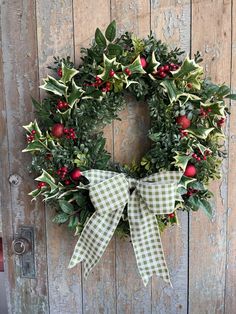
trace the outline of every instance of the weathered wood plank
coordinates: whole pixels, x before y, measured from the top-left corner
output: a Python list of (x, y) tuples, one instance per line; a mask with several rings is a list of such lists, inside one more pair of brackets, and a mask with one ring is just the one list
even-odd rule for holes
[[(2, 170), (1, 177), (4, 181), (1, 187), (2, 195), (3, 232), (8, 286), (7, 292), (8, 298), (9, 313), (48, 313), (48, 298), (47, 283), (44, 211), (43, 207), (39, 204), (32, 204), (30, 198), (27, 194), (32, 188), (34, 183), (29, 177), (27, 169), (30, 159), (21, 153), (26, 143), (23, 133), (22, 125), (28, 122), (32, 117), (32, 109), (31, 105), (30, 94), (37, 98), (38, 92), (37, 42), (36, 32), (35, 1), (1, 1), (1, 18), (3, 74), (4, 80), (1, 87), (1, 92), (5, 91), (1, 98), (2, 113), (1, 120), (1, 144)], [(28, 279), (19, 277), (21, 269), (19, 259), (11, 253), (11, 242), (15, 233), (20, 225), (33, 225), (35, 228), (35, 238), (36, 246), (35, 250), (36, 258), (36, 279)], [(14, 181), (9, 188), (8, 179), (10, 174), (17, 174), (18, 182)]]
[[(226, 224), (227, 202), (227, 161), (223, 167), (223, 178), (221, 183), (216, 183), (212, 184), (212, 190), (214, 191), (216, 204), (214, 217), (211, 221), (201, 212), (191, 214), (190, 225), (190, 246), (189, 257), (190, 261), (189, 268), (189, 311), (192, 313), (224, 313), (225, 265), (226, 267)], [(227, 0), (209, 1), (193, 1), (192, 8), (192, 51), (200, 50), (203, 54), (206, 74), (218, 83), (225, 82), (229, 84), (230, 80), (231, 34), (231, 1)]]
[[(81, 266), (68, 270), (67, 268), (76, 240), (66, 227), (62, 227), (58, 226), (51, 221), (54, 213), (54, 208), (50, 208), (46, 205), (46, 217), (47, 237), (48, 257), (47, 261), (48, 269), (50, 311), (51, 314), (68, 313), (66, 314), (82, 313), (82, 299), (81, 276)], [(44, 0), (37, 0), (37, 25), (38, 47), (39, 72), (40, 80), (47, 75), (48, 71), (47, 66), (51, 65), (53, 61), (53, 56), (58, 56), (62, 57), (71, 56), (72, 60), (74, 59), (73, 24), (73, 13), (72, 0), (61, 1), (53, 0), (49, 2)], [(41, 93), (42, 98), (45, 93)]]
[[(236, 155), (236, 123), (235, 125), (236, 117), (236, 102), (233, 100), (230, 110), (230, 121), (229, 144), (228, 149), (229, 153), (228, 176), (228, 190), (227, 233), (227, 261), (226, 270), (225, 305), (225, 314), (234, 312), (236, 307), (236, 297), (235, 299), (236, 291), (236, 227), (235, 223), (236, 217), (236, 208), (235, 204), (236, 186), (235, 182), (236, 174), (236, 165), (235, 161)], [(232, 8), (232, 43), (231, 50), (232, 54), (231, 58), (232, 62), (231, 73), (231, 86), (235, 94), (236, 92), (236, 6), (234, 1)]]
[[(123, 240), (116, 238), (116, 258), (117, 302), (117, 313), (151, 313), (151, 283), (145, 288), (139, 275), (132, 245), (128, 240)], [(135, 100), (128, 96), (126, 99), (127, 103), (127, 108), (121, 112), (120, 117), (123, 121), (114, 121), (114, 160), (123, 163), (129, 163), (133, 160), (140, 161), (141, 157), (147, 150), (149, 143), (147, 139), (147, 131), (149, 127), (149, 121), (147, 107), (142, 103)], [(149, 1), (136, 1), (128, 2), (123, 0), (121, 1), (111, 0), (111, 14), (113, 19), (117, 21), (118, 35), (126, 31), (130, 31), (140, 36), (147, 36), (150, 32), (150, 5)]]
[[(115, 243), (114, 238), (109, 245), (103, 257), (93, 270), (86, 281), (83, 281), (83, 309), (84, 313), (107, 313), (111, 314), (116, 312), (116, 302), (115, 279)], [(110, 22), (110, 1), (99, 0), (95, 2), (91, 1), (82, 1), (76, 0), (74, 3), (74, 18), (75, 24), (74, 29), (75, 51), (75, 60), (78, 65), (80, 62), (80, 51), (81, 47), (88, 47), (94, 37), (95, 31), (98, 26), (103, 32)], [(104, 133), (107, 139), (107, 143), (106, 147), (113, 157), (112, 124), (104, 129)], [(89, 28), (88, 25), (88, 20), (89, 22)]]
[[(158, 278), (153, 278), (152, 291), (152, 313), (187, 313), (187, 300), (188, 278), (188, 216), (186, 212), (178, 214), (180, 221), (180, 226), (175, 226), (170, 229), (168, 229), (162, 234), (162, 238), (166, 259), (170, 272), (173, 288), (170, 287)], [(188, 53), (190, 49), (190, 0), (186, 0), (177, 2), (174, 0), (163, 0), (161, 1), (152, 1), (151, 14), (151, 27), (156, 37), (169, 44), (171, 48), (180, 47)]]

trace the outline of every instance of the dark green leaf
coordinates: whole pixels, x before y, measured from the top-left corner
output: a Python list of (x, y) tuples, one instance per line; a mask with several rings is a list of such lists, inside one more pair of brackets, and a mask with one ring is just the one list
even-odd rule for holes
[(236, 100), (236, 94), (230, 94), (225, 97), (233, 100)]
[(74, 208), (72, 204), (64, 200), (59, 200), (59, 205), (63, 212), (69, 214), (74, 211)]
[(65, 223), (69, 218), (69, 216), (65, 213), (62, 213), (58, 214), (54, 217), (52, 221), (55, 223), (60, 224)]
[(77, 225), (79, 221), (79, 220), (77, 216), (71, 216), (69, 221), (68, 226), (70, 228), (75, 228)]
[(109, 55), (112, 56), (117, 56), (121, 55), (123, 50), (122, 50), (121, 46), (118, 46), (120, 45), (110, 43), (107, 48), (108, 50)]
[(116, 33), (116, 23), (114, 19), (108, 26), (105, 32), (105, 35), (108, 41), (109, 40), (111, 42), (115, 39)]
[(100, 30), (101, 29), (97, 28), (95, 34), (95, 41), (99, 47), (104, 48), (106, 47), (106, 40), (103, 34)]

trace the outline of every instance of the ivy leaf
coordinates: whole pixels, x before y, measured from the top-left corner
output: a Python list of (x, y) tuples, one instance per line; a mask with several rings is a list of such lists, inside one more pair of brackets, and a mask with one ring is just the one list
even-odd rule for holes
[(53, 93), (53, 94), (61, 96), (66, 96), (66, 94), (68, 87), (61, 82), (52, 77), (48, 75), (48, 77), (42, 81), (44, 81), (44, 84), (40, 86), (40, 88)]
[(221, 85), (217, 92), (218, 97), (219, 96), (224, 97), (230, 94), (231, 90), (230, 89), (227, 85)]
[(198, 138), (205, 139), (207, 138), (210, 133), (215, 129), (213, 128), (208, 128), (200, 127), (196, 128), (190, 127), (189, 129), (188, 127), (188, 132), (192, 134)]
[(100, 48), (105, 48), (106, 46), (106, 40), (103, 34), (99, 28), (97, 28), (95, 32), (95, 41)]
[(61, 81), (65, 84), (68, 82), (70, 82), (73, 77), (78, 73), (79, 73), (79, 71), (73, 68), (68, 68), (63, 62), (62, 64), (62, 76), (60, 80)]
[(60, 213), (58, 214), (54, 217), (52, 221), (55, 223), (60, 224), (65, 223), (69, 218), (69, 216), (65, 213)]
[(230, 94), (225, 97), (228, 98), (232, 100), (236, 100), (236, 94)]
[(115, 38), (116, 34), (116, 23), (114, 19), (108, 26), (105, 32), (105, 35), (108, 41), (112, 42)]
[(63, 212), (69, 214), (74, 211), (74, 209), (73, 205), (65, 200), (59, 200), (59, 205)]
[(189, 160), (192, 158), (191, 155), (181, 155), (178, 151), (176, 156), (174, 156), (175, 161), (174, 164), (179, 167), (184, 171), (185, 171), (187, 165)]
[(121, 46), (119, 45), (110, 43), (107, 48), (108, 50), (109, 55), (113, 56), (117, 56), (121, 55), (123, 51)]
[(44, 182), (48, 184), (50, 186), (51, 190), (51, 192), (53, 192), (58, 188), (56, 184), (55, 185), (55, 180), (49, 173), (44, 170), (43, 169), (41, 176), (38, 177), (34, 180)]
[(72, 106), (77, 102), (79, 101), (84, 92), (81, 87), (78, 87), (72, 78), (72, 89), (70, 94), (68, 98), (68, 103)]

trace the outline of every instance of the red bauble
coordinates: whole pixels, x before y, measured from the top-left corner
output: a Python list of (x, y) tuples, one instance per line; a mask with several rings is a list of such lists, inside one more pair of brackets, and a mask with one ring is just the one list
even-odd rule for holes
[(75, 168), (71, 173), (70, 176), (72, 180), (76, 181), (80, 178), (82, 174), (79, 168)]
[(185, 170), (184, 175), (188, 177), (193, 177), (195, 176), (197, 172), (196, 167), (192, 164), (188, 164)]
[(52, 135), (57, 138), (59, 138), (63, 136), (64, 132), (64, 128), (63, 124), (58, 123), (56, 124), (52, 127)]
[(142, 67), (145, 68), (146, 68), (148, 64), (145, 58), (143, 57), (140, 58), (140, 59)]
[(184, 115), (182, 116), (177, 117), (176, 121), (178, 125), (179, 124), (180, 125), (182, 129), (188, 129), (186, 128), (190, 127), (191, 123), (191, 121)]

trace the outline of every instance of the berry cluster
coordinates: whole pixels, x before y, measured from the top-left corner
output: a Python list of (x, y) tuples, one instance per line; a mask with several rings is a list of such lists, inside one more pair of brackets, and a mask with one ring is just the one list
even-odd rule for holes
[(62, 180), (65, 179), (66, 176), (68, 172), (68, 168), (66, 166), (62, 166), (64, 167), (59, 168), (56, 173), (57, 173), (57, 174)]
[(168, 64), (162, 66), (159, 66), (157, 70), (154, 74), (161, 78), (165, 78), (170, 72), (170, 71), (174, 71), (178, 69), (179, 67), (179, 65), (172, 63)]
[(132, 74), (131, 70), (129, 68), (125, 68), (124, 72), (129, 76)]
[(188, 131), (186, 130), (180, 129), (180, 137), (183, 138), (188, 136)]
[(57, 103), (57, 104), (56, 108), (60, 110), (67, 109), (69, 108), (69, 104), (66, 102), (59, 99)]
[(217, 123), (218, 127), (222, 127), (224, 124), (225, 120), (226, 119), (222, 117), (221, 119), (217, 121)]
[(27, 141), (28, 143), (32, 142), (35, 138), (35, 136), (33, 136), (37, 133), (36, 132), (35, 130), (32, 130), (30, 135), (27, 135)]
[(211, 154), (209, 150), (207, 150), (203, 153), (205, 154), (203, 155), (200, 150), (198, 150), (198, 153), (193, 153), (192, 156), (197, 162), (199, 162), (203, 160), (206, 160), (207, 159), (207, 155), (208, 156)]
[(43, 189), (41, 188), (46, 187), (47, 184), (44, 182), (39, 182), (37, 186), (38, 189)]
[(204, 109), (202, 106), (200, 109), (200, 116), (204, 118), (207, 117), (212, 110), (211, 108)]
[(76, 136), (74, 128), (69, 128), (71, 129), (64, 128), (64, 134), (65, 134), (67, 139), (70, 139), (75, 140), (76, 138)]

